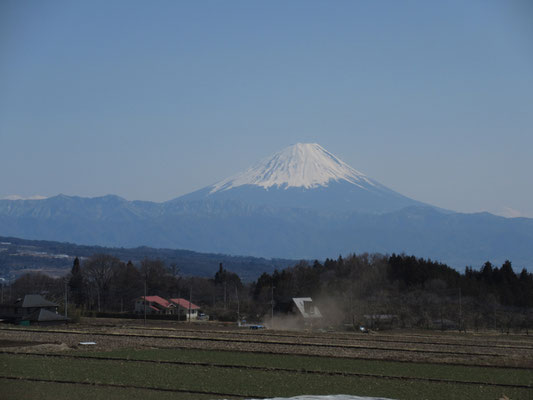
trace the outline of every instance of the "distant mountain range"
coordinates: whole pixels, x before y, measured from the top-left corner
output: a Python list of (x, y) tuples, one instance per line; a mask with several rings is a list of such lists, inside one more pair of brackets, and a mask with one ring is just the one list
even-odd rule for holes
[(298, 144), (289, 147), (243, 172), (206, 188), (163, 203), (129, 201), (113, 195), (95, 198), (70, 197), (62, 195), (40, 200), (0, 200), (0, 235), (34, 239), (65, 241), (81, 244), (127, 247), (146, 246), (187, 249), (196, 251), (294, 259), (330, 258), (353, 252), (407, 253), (438, 260), (459, 268), (469, 265), (476, 267), (488, 260), (499, 264), (509, 258), (515, 266), (533, 269), (533, 218), (505, 218), (486, 213), (464, 214), (442, 209), (411, 199), (389, 189), (346, 164), (317, 144)]

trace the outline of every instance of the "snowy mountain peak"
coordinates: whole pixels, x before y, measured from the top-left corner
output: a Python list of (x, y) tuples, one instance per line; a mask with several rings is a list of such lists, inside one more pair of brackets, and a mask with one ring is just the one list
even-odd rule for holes
[(354, 169), (316, 143), (298, 143), (284, 149), (270, 157), (265, 159), (243, 172), (219, 182), (212, 186), (210, 193), (218, 192), (245, 185), (255, 185), (267, 189), (271, 187), (283, 188), (300, 187), (308, 189), (323, 186), (327, 186), (330, 181), (346, 181), (362, 188), (377, 185), (362, 173)]

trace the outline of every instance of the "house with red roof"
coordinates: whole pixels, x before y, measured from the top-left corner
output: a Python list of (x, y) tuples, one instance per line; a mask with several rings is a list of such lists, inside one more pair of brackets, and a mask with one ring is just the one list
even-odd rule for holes
[(198, 315), (200, 307), (192, 303), (185, 299), (181, 298), (174, 298), (169, 301), (176, 306), (176, 311), (175, 312), (181, 315), (186, 315), (188, 320), (198, 319)]
[(176, 305), (173, 303), (159, 296), (142, 296), (136, 300), (135, 305), (135, 313), (144, 313), (146, 308), (146, 314), (175, 314)]

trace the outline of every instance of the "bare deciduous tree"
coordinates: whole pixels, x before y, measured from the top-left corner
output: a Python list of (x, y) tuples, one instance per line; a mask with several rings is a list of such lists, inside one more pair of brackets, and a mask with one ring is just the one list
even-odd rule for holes
[(110, 282), (113, 276), (113, 271), (120, 266), (121, 262), (118, 258), (104, 254), (96, 254), (89, 258), (84, 264), (84, 273), (86, 274), (87, 282), (96, 289), (97, 297), (97, 305), (98, 311), (101, 311), (101, 307), (105, 302)]

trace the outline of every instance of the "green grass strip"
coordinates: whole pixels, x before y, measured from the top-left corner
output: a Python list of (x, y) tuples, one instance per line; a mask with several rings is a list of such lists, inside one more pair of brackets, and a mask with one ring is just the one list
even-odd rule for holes
[(92, 359), (62, 359), (51, 357), (37, 357), (29, 355), (16, 355), (0, 354), (0, 363), (5, 374), (13, 377), (119, 385), (166, 389), (187, 390), (194, 392), (212, 392), (259, 397), (294, 396), (304, 394), (324, 395), (341, 393), (365, 396), (376, 396), (400, 399), (428, 398), (435, 399), (465, 398), (472, 399), (484, 399), (497, 398), (503, 394), (513, 399), (528, 398), (532, 391), (526, 389), (460, 385), (448, 383), (392, 380), (336, 375), (318, 376), (296, 372), (262, 371), (239, 368), (224, 369), (213, 367), (115, 361)]
[(188, 400), (192, 399), (205, 400), (213, 399), (213, 394), (203, 394), (184, 392), (170, 392), (147, 390), (136, 388), (112, 386), (103, 386), (88, 384), (43, 381), (19, 379), (8, 379), (0, 377), (0, 382), (2, 397), (11, 400), (43, 399), (66, 400), (92, 400), (96, 399), (117, 400)]
[(89, 353), (93, 356), (128, 358), (142, 360), (154, 360), (205, 363), (244, 366), (258, 366), (268, 368), (283, 368), (303, 371), (344, 372), (366, 374), (402, 376), (407, 377), (464, 381), (475, 381), (501, 384), (533, 386), (533, 370), (522, 369), (520, 370), (504, 368), (460, 366), (424, 363), (411, 363), (375, 360), (366, 360), (326, 357), (313, 357), (298, 355), (275, 355), (271, 354), (205, 350), (166, 349), (126, 350), (122, 349), (109, 352)]

